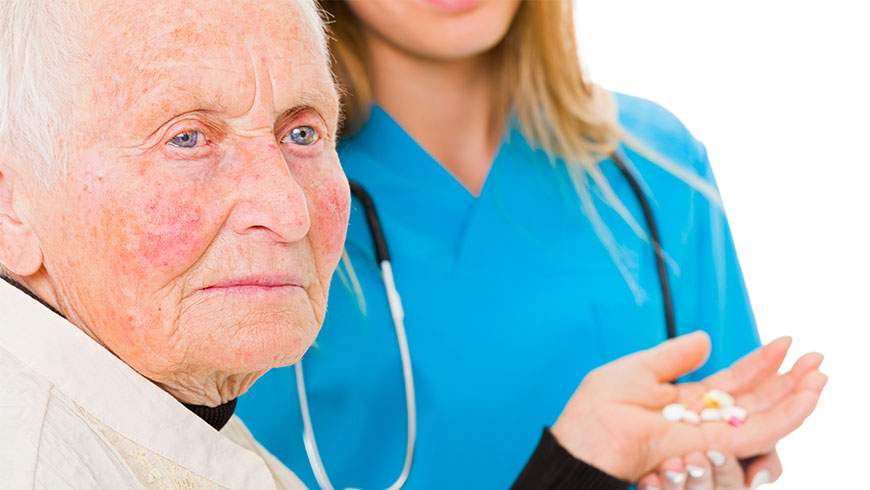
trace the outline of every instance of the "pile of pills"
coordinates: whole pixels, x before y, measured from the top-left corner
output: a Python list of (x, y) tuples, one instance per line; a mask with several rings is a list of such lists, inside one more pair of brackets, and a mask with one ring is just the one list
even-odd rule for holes
[(722, 390), (711, 390), (703, 395), (702, 400), (704, 407), (700, 414), (690, 410), (685, 405), (676, 403), (668, 405), (662, 410), (663, 416), (670, 421), (697, 424), (704, 422), (714, 422), (721, 421), (726, 422), (732, 426), (737, 427), (744, 423), (748, 415), (745, 409), (736, 405), (732, 396)]

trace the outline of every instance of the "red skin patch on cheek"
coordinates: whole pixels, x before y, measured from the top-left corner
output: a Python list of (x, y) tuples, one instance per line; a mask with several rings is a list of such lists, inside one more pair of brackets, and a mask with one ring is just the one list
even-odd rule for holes
[(344, 246), (349, 214), (349, 205), (350, 201), (347, 186), (332, 186), (325, 193), (320, 202), (321, 210), (319, 216), (322, 221), (319, 225), (325, 234), (324, 241), (325, 248), (328, 254), (340, 254)]
[(195, 254), (201, 249), (203, 214), (201, 207), (181, 204), (173, 200), (156, 198), (148, 203), (136, 237), (136, 251), (139, 260), (153, 267), (188, 266), (196, 259)]

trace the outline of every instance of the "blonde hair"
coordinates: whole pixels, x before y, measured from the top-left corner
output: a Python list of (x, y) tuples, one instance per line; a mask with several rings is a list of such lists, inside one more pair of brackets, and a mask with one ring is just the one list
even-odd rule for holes
[[(661, 155), (621, 128), (618, 122), (618, 110), (612, 94), (586, 79), (577, 50), (572, 0), (553, 1), (523, 1), (504, 39), (493, 49), (491, 56), (499, 73), (500, 105), (498, 110), (515, 115), (521, 131), (532, 146), (546, 152), (553, 164), (558, 158), (564, 161), (585, 212), (638, 301), (642, 300), (643, 292), (619, 255), (616, 241), (598, 213), (589, 189), (589, 179), (597, 185), (605, 202), (616, 211), (638, 236), (647, 239), (646, 233), (615, 194), (598, 165), (616, 151), (621, 143), (688, 183), (714, 202), (720, 202), (716, 189), (693, 172)], [(343, 133), (352, 132), (367, 119), (372, 100), (372, 91), (367, 70), (365, 44), (360, 24), (345, 2), (328, 1), (321, 3), (329, 18), (330, 48), (335, 61), (335, 73), (342, 91), (342, 108), (345, 118)]]

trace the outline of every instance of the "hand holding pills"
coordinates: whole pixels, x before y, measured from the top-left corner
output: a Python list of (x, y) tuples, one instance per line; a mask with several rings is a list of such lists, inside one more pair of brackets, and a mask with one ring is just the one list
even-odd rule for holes
[[(789, 338), (779, 339), (755, 351), (726, 369), (698, 383), (673, 384), (669, 382), (701, 366), (709, 354), (710, 342), (705, 333), (694, 333), (666, 342), (655, 348), (629, 355), (597, 369), (589, 374), (575, 393), (552, 428), (552, 432), (562, 445), (575, 456), (619, 478), (634, 481), (668, 459), (715, 448), (741, 459), (772, 452), (777, 441), (797, 428), (813, 411), (827, 379), (818, 369), (823, 359), (820, 354), (808, 354), (800, 358), (789, 372), (779, 375), (778, 371), (790, 346)], [(703, 421), (701, 414), (705, 408), (718, 410), (718, 420)], [(711, 420), (715, 416), (709, 412), (705, 415)]]

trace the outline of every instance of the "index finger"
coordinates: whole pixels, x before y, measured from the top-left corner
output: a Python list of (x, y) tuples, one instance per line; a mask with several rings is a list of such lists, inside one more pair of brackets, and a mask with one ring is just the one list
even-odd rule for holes
[(730, 366), (701, 381), (705, 386), (722, 390), (735, 395), (759, 383), (773, 374), (777, 373), (784, 360), (792, 341), (791, 337), (780, 337), (748, 354)]
[(818, 372), (814, 372), (807, 376), (796, 390), (784, 398), (774, 406), (762, 412), (752, 414), (742, 426), (733, 429), (731, 433), (734, 453), (739, 457), (748, 457), (772, 451), (777, 441), (797, 429), (814, 410), (827, 380), (826, 376)]

